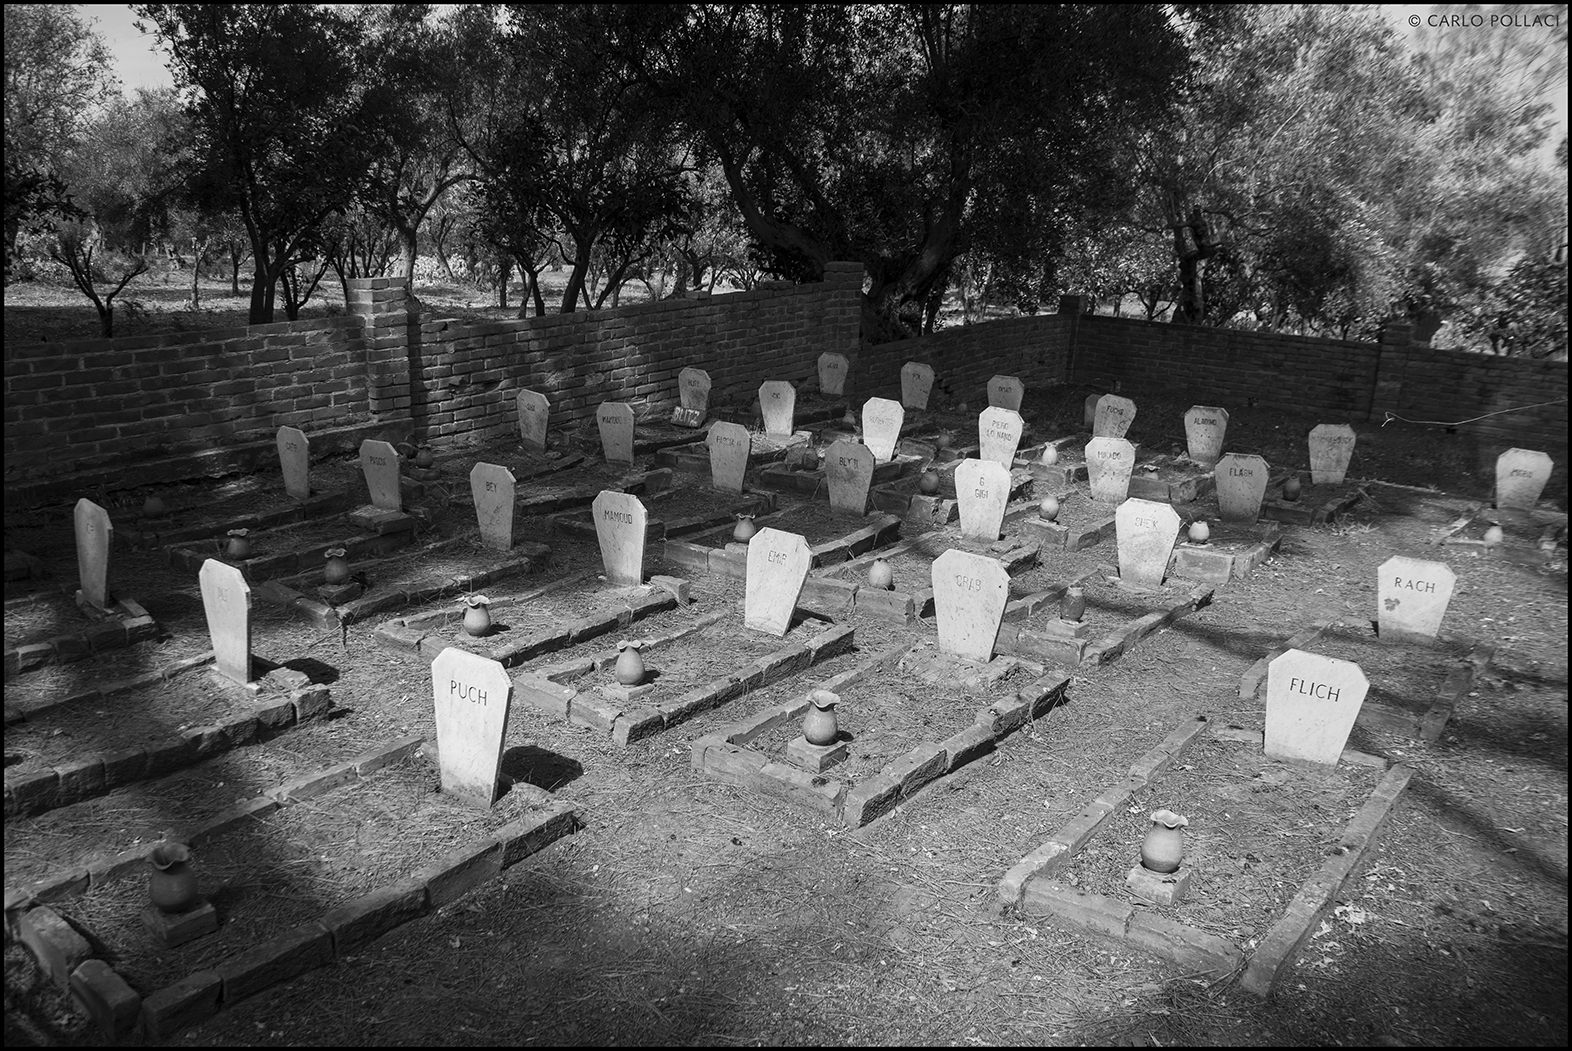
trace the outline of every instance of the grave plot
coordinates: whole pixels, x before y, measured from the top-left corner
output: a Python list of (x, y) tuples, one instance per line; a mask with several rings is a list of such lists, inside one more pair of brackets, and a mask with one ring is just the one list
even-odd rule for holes
[(217, 559), (237, 567), (253, 582), (321, 571), (330, 550), (341, 549), (351, 562), (383, 556), (414, 544), (418, 518), (412, 514), (364, 508), (342, 515), (250, 531), (244, 538), (250, 550), (245, 554), (231, 554), (233, 538), (206, 540), (165, 548), (169, 564), (187, 573), (196, 573), (207, 559)]
[(5, 639), (4, 676), (7, 683), (22, 675), (51, 664), (75, 662), (106, 651), (123, 649), (159, 637), (160, 627), (141, 605), (130, 599), (115, 600), (107, 610), (99, 610), (64, 593), (44, 591), (7, 600), (5, 610)]
[(1182, 531), (1170, 564), (1172, 573), (1196, 581), (1221, 585), (1231, 579), (1245, 579), (1256, 568), (1266, 562), (1279, 549), (1282, 539), (1281, 527), (1275, 522), (1247, 523), (1223, 521), (1215, 516), (1202, 513), (1202, 508), (1193, 505), (1176, 508), (1187, 521), (1205, 521), (1209, 534), (1204, 542), (1191, 539)]
[[(1013, 511), (1006, 520), (1006, 529), (1025, 540), (1038, 545), (1043, 551), (1073, 553), (1092, 548), (1115, 536), (1114, 516), (1117, 506), (1092, 499), (1090, 489), (1083, 484), (1068, 488), (1044, 490), (1039, 482), (1033, 493), (1037, 499)], [(1057, 501), (1057, 508), (1051, 508), (1053, 518), (1044, 517), (1041, 501), (1049, 497)]]
[[(1036, 589), (1017, 601), (1028, 610), (1024, 617), (1018, 612), (1001, 629), (997, 644), (998, 651), (1075, 668), (1083, 664), (1094, 667), (1117, 659), (1144, 638), (1166, 628), (1211, 602), (1213, 589), (1174, 581), (1159, 589), (1133, 591), (1119, 584), (1116, 576), (1097, 570), (1088, 570)], [(1056, 588), (1079, 585), (1085, 598), (1084, 613), (1078, 618), (1064, 619)], [(1052, 568), (1059, 574), (1070, 568), (1056, 565)], [(1023, 583), (1025, 587), (1038, 584), (1037, 579)]]
[[(810, 546), (814, 566), (833, 565), (892, 542), (899, 536), (901, 521), (893, 515), (875, 514), (861, 517), (833, 512), (826, 504), (800, 502), (753, 520), (755, 528), (769, 527), (803, 536)], [(692, 534), (683, 540), (666, 539), (664, 557), (668, 562), (694, 572), (718, 573), (740, 579), (746, 576), (746, 543), (734, 538), (734, 527), (722, 527)]]
[[(802, 600), (818, 608), (818, 602), (830, 602), (830, 595), (819, 597), (815, 589), (838, 588), (838, 603), (854, 605), (857, 615), (908, 624), (933, 615), (932, 562), (946, 551), (956, 549), (983, 552), (999, 560), (1010, 574), (1022, 573), (1037, 562), (1037, 547), (1021, 544), (1007, 537), (992, 545), (964, 541), (952, 530), (934, 531), (881, 548), (811, 574)], [(884, 562), (891, 575), (887, 586), (874, 586), (868, 577), (875, 562)]]
[(1183, 455), (1155, 454), (1148, 457), (1139, 458), (1130, 480), (1128, 495), (1132, 497), (1173, 504), (1191, 503), (1209, 494), (1216, 487), (1212, 468), (1198, 464)]
[(417, 483), (411, 487), (413, 497), (423, 497), (434, 491), (451, 491), (456, 498), (466, 489), (469, 474), (476, 462), (495, 463), (508, 469), (519, 483), (542, 481), (553, 475), (586, 467), (590, 461), (583, 452), (551, 450), (535, 451), (520, 448), (516, 441), (475, 446), (465, 446), (433, 453), (431, 466), (423, 468), (408, 464), (404, 468), (406, 477)]
[[(693, 485), (679, 485), (643, 498), (649, 516), (652, 540), (684, 536), (734, 523), (738, 516), (762, 517), (775, 510), (775, 494), (755, 492), (734, 493)], [(592, 513), (586, 509), (552, 515), (552, 528), (593, 540), (596, 536)]]
[(215, 483), (159, 487), (156, 491), (140, 490), (136, 495), (156, 496), (163, 507), (157, 514), (148, 514), (148, 501), (130, 506), (127, 523), (116, 527), (116, 542), (128, 550), (144, 550), (224, 537), (233, 529), (257, 530), (339, 514), (350, 510), (357, 490), (363, 498), (364, 485), (354, 460), (343, 459), (313, 465), (311, 494), (303, 501), (290, 497), (277, 474), (268, 472)]
[[(666, 490), (671, 484), (672, 472), (666, 469), (644, 470), (631, 468), (626, 464), (585, 461), (578, 466), (525, 484), (525, 479), (515, 474), (518, 485), (516, 515), (521, 518), (543, 515), (588, 505), (603, 491), (626, 492), (648, 496)], [(450, 495), (451, 506), (468, 508), (473, 506), (467, 471)], [(471, 470), (475, 462), (496, 463), (484, 457), (467, 465)]]
[(1286, 524), (1306, 525), (1334, 523), (1368, 496), (1368, 483), (1353, 481), (1319, 484), (1311, 484), (1303, 480), (1300, 472), (1290, 472), (1283, 476), (1274, 478), (1269, 485), (1260, 513), (1261, 518)]
[[(759, 426), (748, 426), (747, 421), (738, 421), (739, 425), (747, 426), (751, 443), (747, 461), (747, 471), (751, 472), (782, 461), (794, 452), (800, 457), (804, 451), (812, 446), (812, 436), (804, 432), (785, 437), (767, 435)], [(693, 441), (693, 432), (689, 432), (687, 444), (662, 449), (656, 454), (654, 462), (657, 467), (668, 469), (674, 473), (700, 479), (708, 484), (712, 473), (710, 449), (704, 440)], [(720, 414), (723, 421), (727, 414)]]
[[(1016, 455), (1016, 465), (1026, 467), (1040, 488), (1050, 492), (1058, 491), (1088, 480), (1084, 445), (1091, 437), (1090, 432), (1081, 432), (1024, 447)], [(1045, 452), (1050, 446), (1054, 451), (1045, 458)]]
[(903, 518), (903, 532), (918, 534), (944, 527), (958, 520), (959, 513), (957, 499), (939, 494), (939, 473), (935, 470), (930, 474), (925, 462), (919, 460), (919, 468), (890, 482), (874, 485), (870, 492), (870, 506), (879, 511)]
[[(808, 450), (813, 457), (794, 463), (789, 457), (782, 462), (765, 465), (758, 471), (758, 483), (761, 487), (781, 492), (799, 492), (818, 500), (828, 500), (828, 486), (825, 469), (822, 465), (824, 455), (830, 445), (839, 440), (856, 440), (847, 433), (837, 431), (818, 434), (816, 444)], [(875, 463), (872, 476), (872, 486), (883, 486), (908, 478), (916, 478), (925, 463), (919, 455), (898, 453), (893, 459)]]

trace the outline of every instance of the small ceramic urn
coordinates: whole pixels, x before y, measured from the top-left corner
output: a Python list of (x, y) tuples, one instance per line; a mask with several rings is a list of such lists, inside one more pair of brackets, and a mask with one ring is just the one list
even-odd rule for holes
[(346, 582), (350, 576), (350, 567), (346, 557), (346, 548), (331, 548), (324, 552), (326, 563), (324, 569), (324, 582), (329, 585), (340, 585)]
[(939, 433), (934, 442), (935, 449), (941, 452), (947, 451), (951, 449), (953, 445), (953, 436), (952, 432), (945, 430)]
[(466, 608), (463, 615), (463, 627), (466, 633), (475, 637), (482, 637), (491, 629), (492, 621), (489, 611), (489, 598), (483, 595), (476, 595), (465, 598)]
[(737, 523), (733, 530), (733, 538), (740, 542), (746, 543), (756, 534), (757, 528), (754, 522), (754, 516), (750, 514), (738, 514)]
[(1297, 475), (1291, 475), (1284, 483), (1281, 490), (1283, 500), (1289, 502), (1298, 501), (1302, 491), (1302, 483)]
[(434, 452), (428, 447), (420, 447), (416, 452), (413, 459), (415, 466), (423, 469), (432, 467), (435, 461)]
[(1039, 510), (1040, 515), (1043, 520), (1051, 522), (1056, 519), (1060, 511), (1060, 501), (1054, 496), (1050, 495), (1045, 497), (1040, 501)]
[(1492, 549), (1501, 544), (1504, 539), (1504, 529), (1498, 524), (1493, 524), (1488, 527), (1483, 536), (1483, 543), (1487, 549)]
[(940, 488), (940, 478), (938, 472), (933, 470), (927, 470), (919, 477), (919, 491), (924, 495), (931, 496), (937, 494)]
[(1140, 857), (1142, 866), (1148, 870), (1160, 873), (1170, 873), (1179, 869), (1183, 855), (1183, 838), (1182, 829), (1188, 825), (1187, 818), (1165, 809), (1152, 813), (1152, 825), (1141, 844)]
[(1084, 588), (1077, 586), (1073, 586), (1068, 588), (1062, 600), (1060, 618), (1066, 621), (1079, 622), (1084, 615), (1086, 606)]
[(614, 675), (618, 683), (624, 686), (635, 686), (640, 684), (644, 677), (646, 669), (639, 650), (639, 643), (627, 640), (618, 642), (619, 653), (615, 663)]
[(144, 516), (151, 518), (161, 517), (166, 514), (167, 508), (163, 499), (155, 494), (148, 496), (144, 502), (142, 510)]
[(839, 700), (838, 695), (827, 690), (817, 689), (810, 692), (809, 697), (810, 704), (802, 723), (803, 736), (811, 745), (826, 746), (835, 743), (839, 735), (836, 705)]
[(877, 559), (871, 564), (868, 575), (868, 580), (871, 587), (877, 590), (890, 590), (893, 586), (893, 571), (888, 562), (882, 559)]
[(248, 537), (249, 529), (239, 528), (228, 531), (229, 538), (226, 551), (229, 557), (242, 560), (250, 557), (252, 553), (252, 544)]
[(1207, 543), (1210, 537), (1210, 531), (1208, 523), (1203, 520), (1197, 520), (1190, 525), (1188, 532), (1188, 537), (1191, 542), (1198, 545), (1203, 545)]
[(843, 417), (842, 425), (849, 430), (855, 430), (857, 425), (857, 418), (853, 410), (847, 409)]
[(1053, 443), (1049, 443), (1044, 446), (1040, 461), (1043, 465), (1048, 466), (1054, 465), (1058, 462), (1059, 454), (1057, 447)]
[(190, 864), (190, 852), (188, 847), (178, 842), (166, 841), (156, 845), (150, 853), (149, 894), (152, 903), (161, 911), (167, 913), (180, 913), (188, 911), (199, 902), (197, 877)]

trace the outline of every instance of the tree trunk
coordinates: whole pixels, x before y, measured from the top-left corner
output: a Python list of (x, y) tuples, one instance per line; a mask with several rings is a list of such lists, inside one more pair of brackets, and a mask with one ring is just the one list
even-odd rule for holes
[(400, 238), (401, 248), (401, 269), (403, 277), (408, 287), (413, 291), (416, 262), (417, 236), (417, 227), (400, 224), (397, 230)]
[(1206, 261), (1216, 255), (1221, 246), (1199, 207), (1193, 207), (1186, 220), (1173, 222), (1174, 236), (1174, 249), (1178, 266), (1179, 290), (1171, 323), (1200, 324), (1204, 322), (1206, 306), (1204, 280), (1204, 270)]

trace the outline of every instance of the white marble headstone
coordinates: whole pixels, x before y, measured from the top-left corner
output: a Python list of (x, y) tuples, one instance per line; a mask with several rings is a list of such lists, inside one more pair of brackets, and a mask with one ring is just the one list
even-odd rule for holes
[(1184, 415), (1189, 459), (1197, 463), (1208, 466), (1215, 464), (1221, 458), (1229, 417), (1228, 412), (1224, 408), (1198, 405), (1193, 407)]
[(431, 663), (441, 789), (445, 793), (482, 808), (492, 808), (499, 795), (498, 778), (512, 695), (512, 683), (503, 664), (456, 647), (444, 648)]
[(601, 404), (596, 412), (604, 459), (608, 462), (634, 463), (635, 430), (634, 413), (628, 404), (607, 402)]
[(849, 362), (845, 355), (834, 352), (824, 352), (818, 358), (817, 365), (821, 393), (828, 396), (842, 396), (849, 371)]
[(1497, 508), (1530, 510), (1536, 506), (1552, 472), (1553, 460), (1549, 455), (1541, 451), (1512, 448), (1502, 453), (1498, 458), (1496, 466), (1496, 504)]
[(360, 461), (369, 492), (371, 504), (378, 509), (402, 512), (399, 456), (393, 446), (385, 441), (366, 439), (360, 447)]
[(685, 367), (678, 373), (678, 380), (680, 403), (683, 409), (694, 411), (701, 417), (707, 413), (709, 396), (712, 386), (712, 381), (707, 371), (694, 367)]
[(1009, 408), (991, 406), (979, 413), (979, 455), (981, 459), (996, 462), (1008, 468), (1012, 466), (1024, 431), (1024, 422), (1018, 412)]
[(932, 562), (931, 575), (939, 647), (942, 651), (970, 660), (984, 662), (991, 660), (1010, 589), (1010, 575), (997, 559), (951, 548)]
[(242, 685), (251, 681), (251, 590), (241, 569), (215, 559), (206, 559), (199, 571), (199, 585), (215, 658), (215, 668), (220, 675)]
[(470, 474), (472, 497), (477, 515), (479, 533), (483, 544), (496, 550), (507, 551), (513, 547), (513, 536), (516, 484), (514, 476), (506, 467), (487, 463), (476, 463)]
[(751, 448), (751, 435), (747, 428), (739, 424), (719, 421), (711, 426), (706, 439), (709, 450), (712, 473), (712, 486), (717, 489), (739, 493), (743, 491)]
[(1094, 437), (1087, 442), (1084, 452), (1087, 467), (1089, 484), (1093, 500), (1102, 503), (1116, 504), (1126, 500), (1135, 460), (1134, 446), (1124, 438)]
[(876, 458), (882, 462), (893, 458), (904, 421), (905, 406), (891, 399), (871, 398), (865, 402), (862, 413), (864, 443), (872, 450)]
[(778, 438), (791, 437), (794, 428), (795, 388), (790, 382), (779, 380), (769, 380), (760, 385), (758, 395), (762, 411), (765, 432), (768, 436)]
[(927, 409), (929, 396), (934, 380), (934, 372), (931, 366), (918, 362), (907, 362), (901, 369), (902, 405), (907, 408)]
[(310, 497), (309, 476), (309, 440), (302, 430), (289, 426), (279, 427), (277, 434), (277, 444), (285, 490), (291, 498), (303, 501)]
[(642, 583), (648, 519), (646, 510), (640, 500), (632, 494), (605, 490), (593, 500), (592, 511), (607, 579), (614, 584), (633, 585)]
[(1084, 426), (1086, 430), (1091, 431), (1095, 423), (1097, 406), (1103, 395), (1094, 393), (1087, 396), (1084, 402)]
[(97, 609), (107, 610), (110, 602), (108, 583), (110, 558), (113, 536), (113, 526), (105, 509), (90, 500), (83, 498), (78, 500), (74, 510), (74, 530), (78, 563), (80, 589), (83, 599)]
[(1093, 423), (1093, 435), (1101, 437), (1125, 438), (1137, 412), (1134, 401), (1117, 395), (1109, 394), (1101, 397), (1098, 401)]
[(1214, 469), (1214, 475), (1220, 517), (1226, 522), (1257, 522), (1269, 479), (1269, 466), (1261, 456), (1230, 453), (1218, 459)]
[(957, 464), (954, 474), (961, 533), (964, 538), (991, 541), (998, 540), (1011, 485), (1010, 471), (998, 462), (966, 458)]
[(831, 508), (837, 512), (861, 516), (866, 514), (870, 487), (876, 460), (872, 451), (861, 443), (842, 440), (832, 444), (825, 453), (824, 464)]
[(1004, 375), (995, 375), (987, 382), (988, 406), (1008, 409), (1019, 412), (1024, 396), (1024, 385), (1018, 377)]
[(528, 389), (520, 390), (516, 396), (517, 417), (521, 441), (527, 450), (538, 453), (545, 451), (550, 409), (550, 404), (545, 395)]
[(768, 527), (759, 530), (749, 542), (745, 588), (745, 626), (779, 637), (787, 633), (812, 560), (809, 545), (803, 536)]
[(1338, 485), (1343, 482), (1353, 453), (1356, 437), (1352, 427), (1346, 424), (1321, 424), (1311, 430), (1308, 440), (1312, 485)]
[(1181, 525), (1179, 514), (1169, 504), (1132, 497), (1119, 505), (1115, 513), (1115, 521), (1120, 577), (1123, 582), (1151, 588), (1161, 587)]
[(1265, 724), (1265, 755), (1275, 758), (1303, 760), (1323, 764), (1336, 765), (1368, 691), (1368, 681), (1357, 664), (1292, 648), (1269, 664)]
[(1436, 638), (1454, 590), (1456, 578), (1454, 571), (1444, 563), (1394, 555), (1378, 569), (1378, 600), (1377, 619), (1380, 637), (1385, 641), (1427, 640)]

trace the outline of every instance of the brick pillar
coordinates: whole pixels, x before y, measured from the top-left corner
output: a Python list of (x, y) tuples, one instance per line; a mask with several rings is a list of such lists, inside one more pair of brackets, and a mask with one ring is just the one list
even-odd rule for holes
[(1412, 342), (1413, 326), (1405, 319), (1390, 319), (1383, 324), (1380, 332), (1375, 365), (1371, 378), (1370, 400), (1366, 414), (1366, 420), (1384, 421), (1386, 411), (1400, 412), (1402, 392)]
[(860, 261), (830, 261), (825, 266), (824, 283), (832, 295), (826, 309), (830, 319), (830, 334), (822, 351), (838, 352), (848, 357), (849, 367), (845, 390), (847, 396), (851, 397), (868, 386), (859, 380), (859, 364), (861, 340), (862, 294), (864, 267)]
[(368, 407), (374, 418), (410, 418), (412, 407), (412, 368), (410, 327), (412, 316), (412, 302), (407, 282), (399, 278), (376, 277), (349, 279), (347, 309), (361, 319), (365, 354)]

